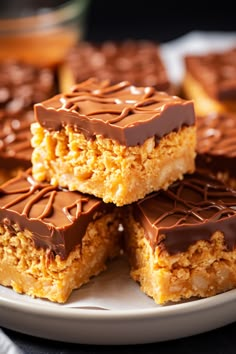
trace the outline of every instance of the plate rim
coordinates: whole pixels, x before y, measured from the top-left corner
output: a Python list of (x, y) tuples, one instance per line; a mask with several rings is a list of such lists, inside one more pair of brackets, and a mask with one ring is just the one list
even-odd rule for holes
[(236, 321), (236, 313), (234, 310), (236, 302), (236, 288), (223, 293), (206, 298), (194, 300), (183, 303), (154, 308), (114, 310), (89, 309), (54, 306), (47, 304), (22, 302), (9, 298), (7, 299), (0, 295), (0, 326), (28, 335), (43, 339), (51, 340), (70, 343), (94, 345), (130, 345), (154, 343), (183, 338), (207, 332), (224, 326)]
[(107, 309), (89, 309), (81, 307), (64, 307), (57, 304), (55, 305), (46, 303), (42, 305), (37, 303), (29, 302), (20, 302), (14, 299), (2, 297), (0, 293), (0, 313), (1, 311), (1, 307), (7, 307), (11, 309), (15, 309), (24, 313), (28, 313), (40, 315), (53, 316), (57, 318), (63, 317), (64, 318), (76, 317), (81, 318), (85, 317), (91, 319), (91, 318), (104, 320), (114, 318), (124, 319), (128, 318), (143, 317), (154, 317), (159, 316), (166, 317), (164, 316), (192, 313), (221, 306), (223, 303), (228, 302), (227, 303), (236, 301), (236, 289), (232, 289), (222, 293), (212, 296), (206, 298), (194, 299), (187, 302), (163, 305), (156, 308), (128, 309), (111, 310)]

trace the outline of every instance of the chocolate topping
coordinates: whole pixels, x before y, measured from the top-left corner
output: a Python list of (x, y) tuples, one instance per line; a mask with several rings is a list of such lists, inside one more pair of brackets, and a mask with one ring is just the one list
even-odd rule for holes
[(220, 172), (228, 172), (231, 177), (236, 177), (235, 161), (236, 161), (236, 113), (226, 113), (222, 114), (212, 113), (207, 116), (197, 117), (197, 152), (196, 165), (202, 168), (209, 169), (215, 173)]
[(110, 41), (106, 41), (102, 43), (80, 42), (77, 46), (72, 48), (68, 53), (65, 59), (66, 64), (71, 71), (75, 84), (92, 77), (96, 77), (100, 80), (109, 80), (113, 84), (125, 80), (129, 81), (136, 86), (153, 86), (157, 89), (163, 91), (168, 91), (171, 86), (166, 69), (162, 60), (159, 49), (159, 44), (153, 41), (137, 40), (125, 40), (120, 42)]
[(30, 140), (31, 139), (30, 126), (34, 120), (33, 107), (34, 104), (51, 96), (55, 91), (54, 73), (51, 69), (43, 68), (37, 68), (31, 65), (22, 62), (9, 60), (0, 63), (0, 166), (9, 169), (18, 167), (27, 168), (31, 166), (31, 156), (32, 150)]
[(160, 246), (165, 248), (171, 254), (186, 251), (189, 246), (200, 240), (209, 240), (214, 232), (219, 231), (224, 233), (225, 243), (228, 250), (234, 250), (236, 243), (236, 237), (235, 233), (236, 221), (236, 191), (227, 188), (224, 184), (200, 171), (198, 171), (193, 174), (187, 174), (183, 180), (176, 182), (167, 190), (153, 193), (133, 205), (135, 217), (145, 229), (146, 236), (149, 240), (152, 247)]
[(32, 238), (37, 248), (41, 247), (47, 249), (65, 259), (73, 248), (80, 243), (85, 233), (89, 223), (99, 218), (113, 208), (113, 204), (104, 204), (101, 200), (91, 196), (82, 194), (78, 192), (71, 192), (46, 183), (38, 183), (32, 178), (31, 171), (29, 170), (10, 180), (0, 187), (0, 223), (5, 225), (11, 233), (12, 225), (17, 224), (22, 232), (26, 229), (30, 230), (33, 234)]
[(187, 71), (195, 78), (208, 94), (210, 96), (216, 99), (223, 100), (232, 100), (236, 99), (236, 48), (233, 48), (227, 51), (210, 53), (203, 55), (187, 55), (185, 58), (185, 63)]
[(177, 131), (184, 126), (191, 126), (195, 124), (195, 118), (193, 105), (192, 101), (187, 101), (175, 96), (171, 96), (166, 93), (157, 91), (152, 87), (136, 87), (125, 81), (112, 85), (107, 81), (98, 82), (94, 77), (84, 82), (76, 85), (69, 92), (57, 95), (48, 100), (35, 105), (35, 117), (39, 124), (49, 130), (58, 130), (67, 125), (73, 126), (75, 130), (82, 132), (88, 138), (93, 138), (97, 135), (101, 135), (106, 138), (117, 140), (120, 144), (128, 146), (134, 146), (138, 144), (143, 144), (146, 139), (155, 136), (157, 140), (161, 138), (165, 135), (173, 131)]

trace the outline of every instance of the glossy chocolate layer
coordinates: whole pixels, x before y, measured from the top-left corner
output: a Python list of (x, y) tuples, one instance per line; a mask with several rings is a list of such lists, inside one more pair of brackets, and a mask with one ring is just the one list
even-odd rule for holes
[(153, 41), (136, 40), (125, 40), (120, 42), (110, 41), (106, 41), (101, 43), (81, 42), (70, 50), (65, 58), (65, 62), (72, 74), (75, 84), (92, 77), (96, 77), (100, 80), (109, 80), (113, 84), (125, 80), (129, 81), (136, 86), (153, 86), (157, 89), (163, 91), (168, 91), (171, 87), (170, 81), (163, 61), (159, 49), (159, 44)]
[(226, 51), (209, 53), (204, 55), (189, 55), (185, 57), (185, 61), (186, 69), (199, 83), (209, 95), (213, 98), (221, 100), (232, 100), (236, 99), (236, 47)]
[(36, 102), (39, 102), (48, 98), (55, 93), (54, 73), (51, 69), (43, 68), (36, 68), (31, 65), (17, 61), (4, 61), (0, 63), (0, 167), (9, 169), (18, 167), (27, 168), (31, 166), (31, 156), (32, 150), (30, 141), (31, 137), (30, 128), (31, 123), (34, 121), (33, 106)]
[(165, 249), (171, 254), (186, 251), (189, 246), (200, 240), (209, 240), (213, 233), (220, 230), (224, 235), (226, 245), (228, 250), (234, 249), (236, 244), (236, 236), (235, 232), (236, 226), (236, 191), (227, 188), (224, 184), (209, 176), (199, 171), (192, 174), (187, 174), (182, 181), (175, 182), (168, 190), (153, 193), (142, 200), (133, 205), (135, 217), (145, 229), (146, 236), (149, 240), (152, 247), (158, 246)]
[(11, 233), (12, 225), (17, 224), (23, 232), (26, 228), (33, 233), (33, 240), (36, 248), (41, 248), (48, 249), (51, 253), (60, 255), (61, 259), (65, 259), (73, 248), (80, 243), (85, 233), (89, 223), (99, 218), (114, 207), (110, 204), (104, 204), (100, 199), (77, 192), (72, 192), (62, 189), (56, 187), (46, 183), (38, 183), (32, 178), (31, 171), (28, 170), (15, 178), (10, 180), (0, 187), (0, 224), (5, 225)]
[(48, 100), (35, 105), (35, 117), (39, 124), (49, 130), (56, 131), (67, 125), (73, 126), (75, 130), (82, 132), (88, 138), (93, 139), (97, 135), (101, 135), (106, 138), (114, 139), (123, 145), (130, 146), (134, 146), (138, 144), (143, 144), (146, 139), (155, 136), (157, 141), (165, 135), (173, 131), (177, 131), (184, 126), (191, 126), (195, 124), (195, 118), (193, 105), (192, 101), (187, 101), (175, 96), (171, 96), (166, 93), (157, 91), (152, 87), (136, 87), (131, 85), (127, 80), (111, 86), (108, 81), (99, 82), (94, 77), (84, 82), (76, 85), (69, 92), (57, 95)]
[(214, 113), (201, 117), (197, 117), (197, 151), (196, 164), (200, 167), (211, 171), (215, 173), (220, 172), (227, 172), (230, 177), (236, 177), (236, 170), (235, 166), (236, 158), (236, 113), (228, 113), (220, 114)]

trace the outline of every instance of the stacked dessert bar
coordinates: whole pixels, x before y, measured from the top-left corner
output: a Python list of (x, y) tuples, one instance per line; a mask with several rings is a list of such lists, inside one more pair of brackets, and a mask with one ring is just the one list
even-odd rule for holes
[(91, 194), (120, 206), (136, 201), (152, 191), (167, 187), (174, 181), (183, 177), (183, 173), (194, 171), (195, 145), (195, 116), (192, 102), (157, 91), (152, 87), (136, 87), (125, 81), (112, 85), (107, 81), (100, 81), (92, 78), (74, 86), (69, 92), (57, 95), (50, 99), (35, 105), (35, 118), (37, 122), (32, 125), (33, 138), (32, 143), (34, 150), (32, 155), (33, 175), (39, 181), (47, 180), (53, 184)]

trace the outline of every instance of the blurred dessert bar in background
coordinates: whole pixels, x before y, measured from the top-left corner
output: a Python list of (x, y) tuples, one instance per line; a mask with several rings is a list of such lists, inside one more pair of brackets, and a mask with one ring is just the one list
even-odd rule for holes
[(184, 57), (185, 71), (185, 75), (183, 79), (183, 96), (187, 99), (193, 99), (195, 104), (195, 110), (197, 115), (203, 115), (214, 112), (236, 111), (236, 47), (220, 52), (211, 52), (201, 55), (187, 55)]
[(71, 48), (65, 57), (64, 62), (59, 69), (59, 80), (61, 92), (65, 92), (74, 84), (85, 80), (91, 77), (95, 77), (100, 80), (104, 80), (108, 79), (112, 84), (122, 81), (128, 81), (137, 86), (154, 86), (157, 90), (166, 91), (170, 93), (174, 93), (174, 86), (172, 85), (169, 77), (159, 49), (159, 43), (149, 40), (125, 40), (117, 42), (111, 41), (105, 41), (101, 43), (92, 43), (87, 41), (83, 41)]
[(55, 302), (65, 302), (73, 290), (88, 282), (92, 276), (96, 275), (105, 270), (108, 260), (119, 255), (120, 251), (119, 210), (112, 204), (106, 204), (93, 196), (83, 195), (78, 192), (72, 192), (44, 183), (38, 183), (32, 178), (30, 169), (21, 173), (16, 177), (8, 181), (0, 187), (0, 284), (11, 287), (17, 292), (27, 294), (33, 297), (45, 298)]
[(196, 130), (193, 103), (163, 92), (156, 91), (154, 87), (135, 87), (126, 80), (111, 86), (107, 80), (101, 81), (92, 78), (74, 86), (71, 90), (53, 97), (35, 105), (35, 118), (37, 122), (31, 125), (33, 151), (32, 156), (33, 176), (38, 181), (48, 180), (51, 184), (94, 195), (101, 198), (106, 202), (112, 202), (119, 206), (134, 202), (152, 191), (167, 187), (175, 180), (183, 177), (184, 173), (193, 172), (195, 167)]
[(228, 185), (236, 189), (236, 170), (235, 166), (236, 160), (236, 112), (234, 113), (224, 112), (226, 113), (212, 113), (205, 116), (198, 116), (196, 120), (197, 130), (197, 150), (196, 165), (201, 168), (205, 169), (208, 173), (212, 173), (219, 179), (223, 181)]
[(220, 181), (197, 170), (194, 174), (185, 175), (184, 179), (176, 182), (166, 190), (153, 193), (138, 202), (126, 207), (124, 222), (126, 237), (126, 249), (131, 267), (131, 277), (140, 284), (142, 290), (159, 304), (165, 304), (171, 302), (178, 302), (182, 300), (196, 297), (201, 298), (215, 295), (236, 287), (236, 265), (235, 261), (236, 253), (235, 247), (236, 239), (235, 229), (236, 225), (236, 192), (226, 186)]
[(19, 169), (24, 169), (31, 166), (31, 155), (32, 151), (30, 139), (31, 140), (30, 126), (34, 119), (33, 109), (33, 105), (49, 97), (55, 93), (55, 74), (51, 69), (45, 68), (37, 68), (31, 65), (19, 61), (9, 60), (5, 60), (0, 63), (0, 149), (0, 183), (15, 175)]

